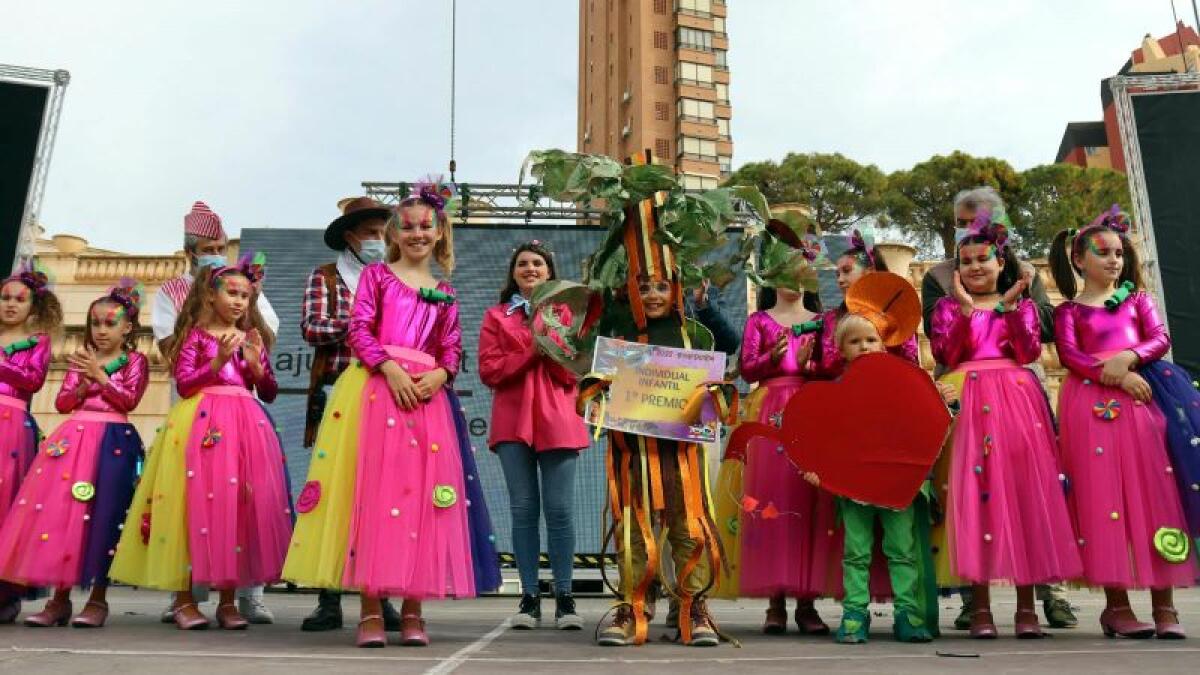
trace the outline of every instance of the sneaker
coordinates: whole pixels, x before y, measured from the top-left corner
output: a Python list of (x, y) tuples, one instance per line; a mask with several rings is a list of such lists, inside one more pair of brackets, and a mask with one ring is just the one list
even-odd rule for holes
[(864, 611), (852, 609), (844, 609), (841, 622), (834, 636), (835, 642), (843, 644), (865, 644), (869, 639), (870, 616)]
[(247, 621), (251, 624), (273, 624), (275, 619), (273, 614), (264, 604), (261, 596), (244, 596), (237, 599), (238, 613)]
[(512, 624), (512, 628), (519, 630), (530, 630), (539, 626), (541, 618), (540, 598), (534, 595), (524, 594), (521, 599), (518, 611), (511, 619)]
[(576, 612), (575, 602), (573, 596), (569, 593), (563, 593), (557, 595), (555, 599), (556, 606), (555, 615), (555, 625), (558, 630), (581, 630), (583, 626), (583, 620)]
[(703, 600), (696, 600), (692, 607), (690, 615), (692, 625), (691, 638), (687, 645), (693, 647), (710, 647), (717, 646), (720, 640), (719, 636), (708, 612), (706, 604)]
[(160, 618), (160, 622), (164, 624), (175, 624), (175, 614), (172, 602), (162, 611)]
[(933, 641), (933, 637), (922, 618), (910, 614), (904, 610), (896, 610), (894, 615), (893, 632), (895, 639), (900, 642), (913, 643), (925, 643)]
[(382, 614), (384, 625), (385, 632), (400, 632), (402, 629), (402, 616), (389, 599), (383, 598), (381, 601)]
[(964, 603), (961, 608), (960, 612), (954, 620), (953, 625), (955, 629), (964, 631), (970, 629), (971, 625), (971, 619), (973, 611), (969, 603)]
[(1064, 628), (1068, 628), (1077, 626), (1078, 620), (1074, 614), (1069, 602), (1065, 598), (1057, 597), (1055, 598), (1048, 598), (1043, 602), (1044, 614), (1050, 627), (1059, 629)]
[(627, 605), (623, 604), (617, 607), (611, 623), (598, 634), (597, 641), (600, 646), (626, 646), (634, 639), (635, 624), (631, 608)]

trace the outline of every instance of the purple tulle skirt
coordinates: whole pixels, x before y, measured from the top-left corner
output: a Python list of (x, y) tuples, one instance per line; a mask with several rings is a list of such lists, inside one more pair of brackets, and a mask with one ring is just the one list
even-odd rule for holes
[(477, 465), (474, 458), (474, 452), (460, 400), (451, 388), (447, 386), (446, 391), (458, 438), (463, 470), (466, 477), (465, 487), (468, 504), (468, 519), (476, 592), (485, 592), (497, 590), (502, 582), (495, 545), (495, 538), (488, 508), (485, 501)]
[(1194, 384), (1192, 375), (1177, 364), (1161, 361), (1157, 361), (1141, 368), (1139, 372), (1149, 383), (1154, 393), (1155, 401), (1164, 415), (1167, 435), (1167, 447), (1189, 531), (1191, 538), (1200, 537), (1200, 393)]

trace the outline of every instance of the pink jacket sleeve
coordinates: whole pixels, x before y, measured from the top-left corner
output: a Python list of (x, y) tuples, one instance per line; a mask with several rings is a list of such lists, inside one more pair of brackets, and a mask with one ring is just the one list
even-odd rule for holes
[(533, 363), (537, 355), (532, 335), (523, 321), (521, 333), (511, 330), (498, 319), (494, 310), (489, 310), (485, 314), (481, 328), (478, 350), (478, 363), (480, 380), (484, 385), (494, 389), (523, 374)]
[(52, 349), (50, 337), (45, 334), (37, 334), (38, 342), (30, 351), (30, 356), (21, 364), (15, 363), (12, 357), (0, 359), (0, 380), (18, 390), (32, 394), (40, 390), (44, 383), (48, 372)]
[(1065, 368), (1079, 376), (1086, 379), (1099, 379), (1102, 369), (1101, 362), (1083, 351), (1079, 347), (1077, 331), (1075, 325), (1075, 304), (1067, 302), (1060, 305), (1054, 311), (1054, 325), (1056, 350), (1060, 361)]
[(111, 378), (108, 384), (101, 389), (101, 396), (116, 410), (123, 413), (130, 413), (137, 407), (145, 392), (149, 382), (149, 370), (147, 360), (140, 354), (132, 352), (129, 356), (129, 362), (122, 371), (123, 376), (120, 382)]
[(907, 360), (916, 365), (920, 364), (918, 337), (914, 334), (906, 342), (899, 346), (888, 349), (889, 353)]
[(953, 369), (961, 362), (969, 344), (971, 328), (971, 319), (963, 315), (957, 302), (953, 298), (943, 297), (935, 306), (931, 317), (932, 333), (930, 337), (931, 347), (935, 360), (949, 369)]
[(276, 399), (278, 392), (278, 383), (272, 367), (269, 353), (264, 349), (260, 357), (263, 375), (255, 381), (247, 363), (245, 369), (245, 378), (247, 382), (254, 382), (254, 387), (260, 400), (266, 403), (271, 403)]
[[(439, 318), (439, 326), (435, 337), (437, 341), (435, 358), (438, 366), (444, 369), (449, 376), (448, 383), (454, 380), (460, 368), (462, 355), (462, 332), (459, 317), (459, 304), (455, 302), (444, 306)], [(454, 289), (448, 287), (444, 290), (455, 295)]]
[(1014, 358), (1018, 363), (1023, 365), (1035, 362), (1040, 358), (1042, 351), (1039, 316), (1032, 300), (1025, 298), (1020, 301), (1016, 310), (1005, 314), (1004, 318), (1007, 326), (1009, 344), (1013, 350)]
[(1162, 320), (1152, 297), (1144, 292), (1137, 292), (1129, 301), (1134, 302), (1139, 322), (1139, 330), (1142, 340), (1131, 350), (1136, 353), (1139, 359), (1139, 363), (1144, 364), (1159, 360), (1165, 356), (1169, 350), (1171, 345), (1170, 337)]
[(356, 291), (347, 340), (355, 354), (364, 365), (374, 371), (383, 363), (388, 360), (388, 356), (382, 345), (374, 336), (381, 309), (379, 305), (379, 271), (382, 265), (368, 265), (361, 274), (359, 285)]
[(87, 390), (84, 385), (86, 380), (82, 372), (71, 368), (67, 373), (56, 397), (55, 402), (56, 410), (62, 414), (68, 414), (72, 412), (82, 404), (84, 399), (81, 392), (85, 395)]
[(182, 398), (189, 398), (206, 386), (219, 384), (219, 375), (212, 370), (212, 361), (213, 357), (205, 347), (204, 338), (197, 330), (187, 336), (175, 364), (174, 371), (177, 391)]
[(739, 359), (741, 377), (747, 382), (753, 383), (769, 377), (775, 366), (770, 357), (770, 345), (765, 343), (761, 318), (756, 314), (752, 314), (747, 320), (743, 334), (743, 341)]

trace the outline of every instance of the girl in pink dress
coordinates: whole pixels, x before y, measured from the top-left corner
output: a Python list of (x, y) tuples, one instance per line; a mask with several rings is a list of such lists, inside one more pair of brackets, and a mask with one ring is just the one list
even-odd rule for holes
[[(1172, 598), (1172, 588), (1192, 586), (1197, 570), (1175, 474), (1186, 467), (1174, 466), (1168, 449), (1167, 422), (1163, 413), (1186, 418), (1188, 410), (1160, 409), (1150, 382), (1172, 378), (1173, 365), (1163, 361), (1171, 342), (1151, 296), (1143, 290), (1136, 252), (1126, 235), (1128, 225), (1122, 213), (1106, 212), (1080, 231), (1066, 230), (1057, 236), (1051, 250), (1052, 268), (1061, 293), (1068, 299), (1054, 312), (1058, 356), (1069, 372), (1059, 398), (1060, 447), (1066, 472), (1072, 483), (1071, 496), (1086, 582), (1105, 588), (1106, 607), (1099, 620), (1106, 636), (1184, 638)], [(1131, 609), (1127, 589), (1150, 588), (1155, 625), (1139, 622)], [(1075, 273), (1082, 275), (1083, 287), (1077, 295)], [(1200, 490), (1195, 483), (1183, 489)]]
[[(0, 454), (0, 524), (6, 520), (22, 482), (36, 454), (39, 432), (35, 421), (29, 410), (33, 395), (42, 388), (49, 369), (51, 354), (51, 336), (61, 329), (63, 317), (60, 303), (50, 288), (47, 275), (39, 269), (28, 267), (0, 283), (0, 437), (7, 447)], [(22, 589), (16, 585), (0, 582), (0, 623), (12, 623), (20, 612)]]
[[(381, 615), (381, 597), (402, 597), (401, 643), (412, 647), (429, 644), (421, 613), (424, 598), (473, 597), (480, 589), (472, 553), (472, 510), (483, 507), (468, 496), (468, 482), (478, 482), (473, 469), (466, 471), (446, 386), (459, 369), (462, 353), (461, 334), (454, 288), (433, 275), (434, 260), (448, 274), (453, 268), (452, 230), (439, 185), (421, 185), (418, 193), (404, 200), (388, 223), (389, 262), (367, 265), (360, 278), (347, 338), (359, 362), (342, 374), (332, 394), (316, 441), (316, 455), (297, 508), (301, 511), (284, 574), (292, 581), (317, 587), (335, 586), (360, 592), (362, 605), (357, 641), (359, 647), (385, 647), (387, 640)], [(496, 559), (478, 562), (495, 572)]]
[[(801, 634), (825, 635), (830, 631), (813, 606), (815, 597), (832, 597), (838, 593), (842, 540), (836, 524), (836, 507), (832, 495), (809, 484), (776, 444), (766, 439), (756, 439), (747, 446), (742, 493), (765, 506), (761, 512), (743, 514), (740, 529), (740, 595), (747, 597), (769, 597), (763, 631), (769, 634), (786, 633), (787, 621), (786, 596), (797, 598), (795, 620)], [(745, 324), (740, 360), (741, 378), (760, 385), (747, 401), (746, 418), (777, 424), (785, 404), (815, 372), (814, 348), (820, 336), (817, 321), (821, 316), (804, 302), (819, 308), (815, 296), (785, 288), (763, 289), (759, 310), (750, 316)]]
[(990, 610), (989, 583), (1000, 581), (1017, 585), (1016, 637), (1042, 638), (1034, 608), (1034, 585), (1076, 578), (1082, 569), (1056, 460), (1053, 423), (1038, 379), (1023, 366), (1039, 358), (1042, 352), (1036, 307), (1024, 294), (1030, 280), (1027, 276), (1015, 281), (1003, 296), (997, 290), (1001, 274), (1019, 275), (1015, 257), (1007, 246), (1006, 217), (981, 211), (965, 238), (960, 241), (952, 295), (942, 298), (933, 310), (931, 343), (935, 359), (949, 369), (963, 374), (961, 411), (953, 433), (947, 511), (950, 557), (953, 573), (975, 585), (971, 637), (992, 638), (998, 636)]
[(291, 513), (283, 451), (276, 430), (255, 395), (270, 403), (279, 391), (268, 354), (274, 338), (255, 306), (263, 271), (261, 257), (243, 259), (238, 266), (204, 269), (198, 276), (177, 319), (177, 337), (167, 352), (181, 400), (174, 406), (148, 454), (149, 459), (124, 526), (110, 574), (114, 579), (135, 585), (176, 591), (174, 613), (177, 627), (186, 630), (206, 628), (209, 621), (199, 612), (191, 592), (192, 585), (207, 585), (221, 591), (216, 616), (220, 628), (243, 631), (248, 625), (234, 603), (235, 589), (278, 581), (291, 531)]
[(138, 462), (143, 453), (141, 438), (126, 417), (139, 403), (149, 381), (147, 359), (135, 349), (142, 288), (130, 280), (125, 280), (89, 306), (84, 347), (68, 358), (71, 365), (55, 402), (58, 412), (71, 415), (45, 440), (17, 497), (16, 503), (0, 531), (0, 578), (27, 586), (56, 588), (55, 593), (42, 611), (24, 619), (30, 627), (63, 626), (70, 619), (72, 610), (69, 594), (72, 586), (93, 587), (86, 606), (71, 622), (76, 627), (102, 627), (109, 613), (106, 601), (107, 573), (121, 525), (132, 498)]

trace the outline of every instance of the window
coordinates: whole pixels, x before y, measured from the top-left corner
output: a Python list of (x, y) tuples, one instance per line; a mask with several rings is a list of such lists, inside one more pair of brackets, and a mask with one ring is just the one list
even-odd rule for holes
[(677, 37), (677, 43), (679, 48), (693, 49), (704, 51), (712, 51), (712, 32), (708, 31), (684, 27), (679, 27)]
[(715, 64), (715, 69), (726, 71), (728, 70), (727, 60), (727, 50), (714, 50)]
[(653, 44), (656, 49), (668, 49), (668, 33), (661, 31), (654, 31), (653, 36)]
[(663, 15), (668, 13), (668, 7), (669, 5), (668, 0), (654, 0), (653, 6), (655, 14)]
[(669, 104), (665, 102), (655, 102), (655, 116), (656, 120), (665, 121), (669, 119), (670, 115)]
[(721, 174), (727, 174), (731, 172), (732, 168), (732, 158), (728, 156), (719, 156), (718, 161), (720, 168)]
[(656, 84), (669, 84), (668, 75), (668, 69), (663, 66), (654, 66), (654, 78)]
[(726, 33), (726, 19), (723, 17), (714, 17), (714, 32), (719, 35), (724, 36)]
[(682, 176), (684, 188), (688, 190), (703, 190), (714, 189), (718, 187), (718, 181), (717, 177), (686, 173)]
[(730, 130), (730, 120), (721, 118), (717, 120), (719, 137), (727, 139), (731, 137)]
[(711, 66), (688, 62), (680, 62), (677, 67), (677, 79), (681, 81), (685, 84), (691, 84), (708, 88), (712, 88), (713, 75), (713, 71)]
[(716, 91), (718, 102), (724, 104), (729, 104), (729, 97), (728, 84), (722, 83), (716, 83)]
[(669, 140), (663, 139), (656, 139), (655, 144), (655, 155), (661, 159), (670, 157), (670, 144)]
[(680, 137), (680, 150), (683, 155), (690, 158), (715, 161), (717, 157), (716, 152), (716, 145), (715, 141), (686, 136)]
[(678, 113), (682, 119), (693, 121), (712, 121), (715, 117), (715, 108), (712, 102), (688, 98), (680, 98), (678, 104)]
[(677, 7), (680, 12), (686, 14), (706, 17), (711, 15), (712, 4), (712, 0), (677, 0)]

